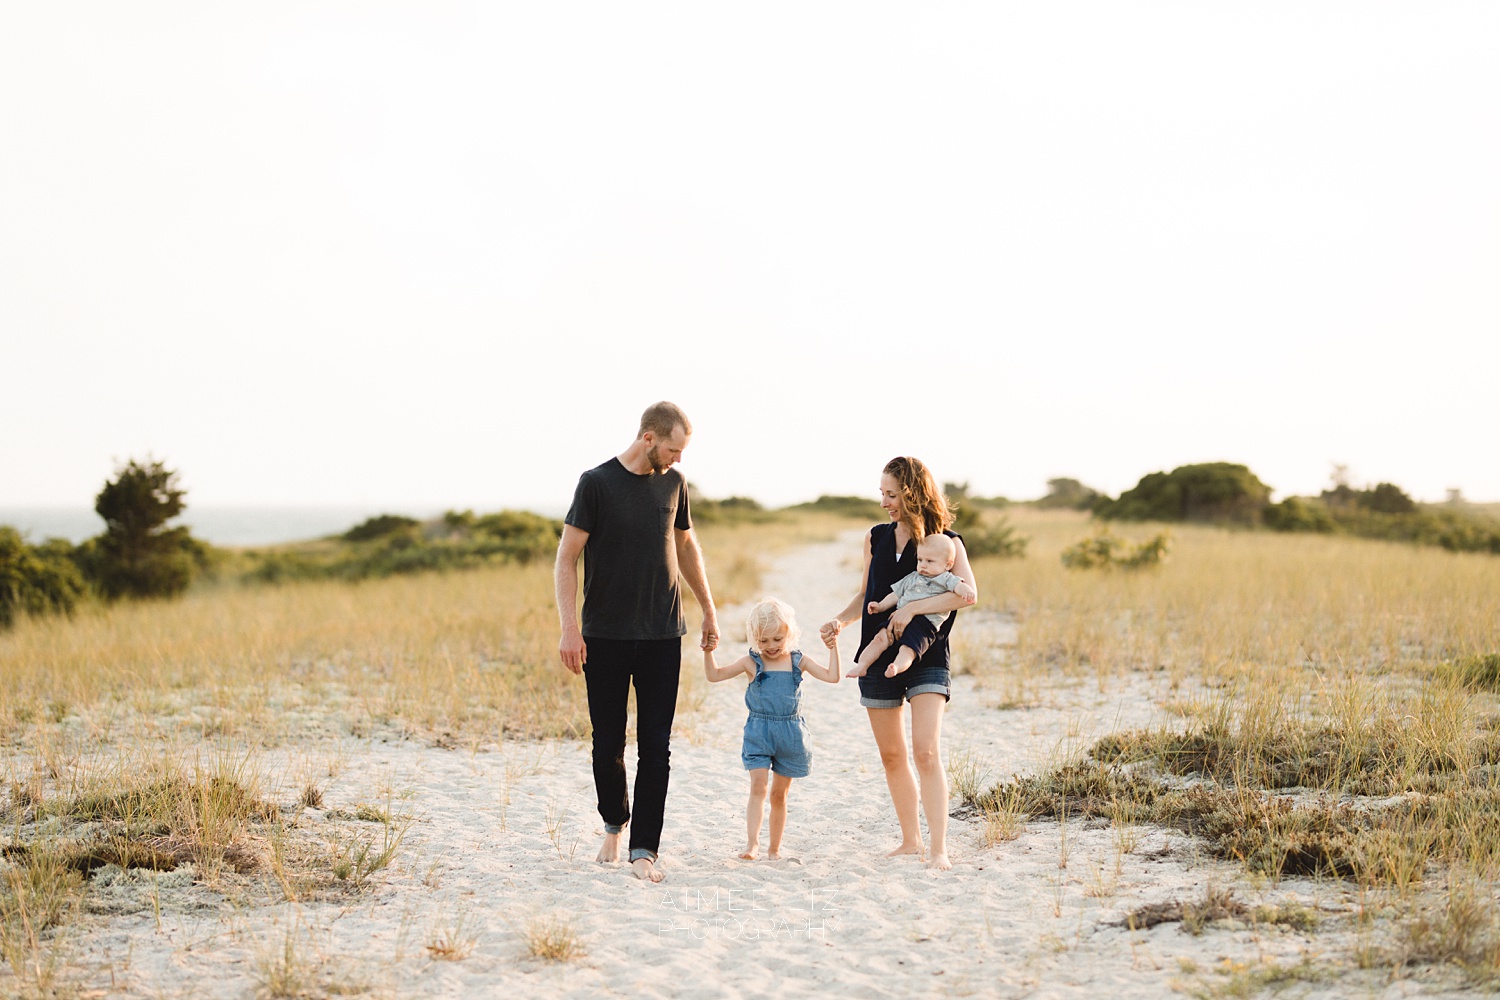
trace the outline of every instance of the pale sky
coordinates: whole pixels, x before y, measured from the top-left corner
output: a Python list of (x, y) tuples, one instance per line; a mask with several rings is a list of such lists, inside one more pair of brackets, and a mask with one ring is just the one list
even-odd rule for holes
[(580, 472), (626, 447), (643, 406), (664, 397), (682, 404), (697, 427), (682, 469), (710, 496), (741, 494), (779, 505), (829, 493), (873, 493), (884, 461), (908, 453), (980, 493), (1034, 498), (1058, 475), (1118, 493), (1146, 473), (1196, 461), (1243, 461), (1284, 496), (1324, 488), (1332, 462), (1348, 463), (1357, 482), (1395, 481), (1420, 499), (1500, 499), (1495, 407), (1500, 321), (1500, 3), (757, 3), (8, 3), (0, 38), (0, 505), (88, 505), (117, 460), (151, 453), (181, 471), (191, 503), (564, 507)]

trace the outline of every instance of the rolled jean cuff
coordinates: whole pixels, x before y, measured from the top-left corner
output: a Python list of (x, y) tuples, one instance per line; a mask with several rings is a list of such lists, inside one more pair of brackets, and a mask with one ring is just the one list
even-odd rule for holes
[(644, 859), (651, 861), (654, 864), (658, 856), (656, 852), (648, 849), (640, 848), (631, 849), (629, 859), (632, 863), (637, 860)]
[(604, 828), (606, 834), (617, 835), (623, 831), (623, 824), (617, 824), (605, 823)]

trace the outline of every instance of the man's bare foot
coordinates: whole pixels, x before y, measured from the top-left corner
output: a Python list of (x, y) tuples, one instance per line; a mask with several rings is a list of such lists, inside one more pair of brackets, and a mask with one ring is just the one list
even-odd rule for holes
[(919, 856), (923, 854), (924, 846), (921, 842), (910, 843), (904, 842), (896, 848), (886, 854), (885, 857), (891, 857), (915, 855)]
[(755, 860), (758, 853), (758, 844), (752, 843), (742, 852), (737, 856), (741, 859), (746, 860)]
[(617, 863), (620, 859), (620, 833), (606, 833), (604, 840), (596, 860), (600, 863)]
[(664, 873), (648, 858), (639, 858), (631, 863), (632, 870), (638, 879), (653, 882), (661, 882), (664, 878)]
[(935, 852), (932, 855), (928, 863), (928, 867), (932, 869), (945, 871), (952, 869), (952, 864), (945, 852)]

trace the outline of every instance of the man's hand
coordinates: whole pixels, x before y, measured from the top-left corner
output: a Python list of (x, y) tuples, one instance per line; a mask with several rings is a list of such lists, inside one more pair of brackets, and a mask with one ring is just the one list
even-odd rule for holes
[(719, 641), (719, 632), (715, 615), (706, 615), (703, 622), (700, 649), (706, 652), (711, 652), (717, 648)]
[(575, 631), (564, 632), (559, 645), (559, 652), (561, 661), (564, 667), (576, 675), (580, 674), (585, 663), (587, 653), (585, 641), (579, 632)]

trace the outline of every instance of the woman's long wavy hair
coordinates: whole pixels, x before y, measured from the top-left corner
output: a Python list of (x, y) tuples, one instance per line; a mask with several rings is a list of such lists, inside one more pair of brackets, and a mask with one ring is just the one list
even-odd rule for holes
[(945, 496), (938, 487), (929, 469), (918, 459), (908, 456), (893, 458), (884, 468), (883, 473), (892, 477), (896, 481), (902, 505), (901, 523), (905, 524), (915, 540), (919, 542), (928, 535), (944, 531), (953, 523), (953, 516)]

